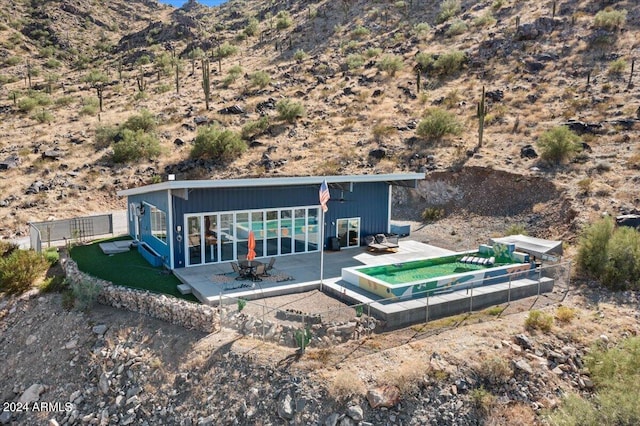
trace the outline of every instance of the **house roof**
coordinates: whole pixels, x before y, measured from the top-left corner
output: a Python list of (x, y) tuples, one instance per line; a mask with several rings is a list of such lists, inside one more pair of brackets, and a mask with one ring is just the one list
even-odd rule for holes
[(416, 180), (421, 180), (425, 177), (424, 173), (405, 173), (403, 174), (382, 174), (360, 175), (326, 176), (285, 177), (269, 178), (228, 179), (220, 180), (179, 180), (169, 181), (118, 191), (116, 195), (123, 196), (138, 195), (152, 192), (170, 190), (199, 189), (234, 188), (239, 187), (293, 186), (298, 185), (320, 185), (325, 178), (329, 186), (355, 183), (376, 182), (388, 182), (395, 185), (414, 186)]

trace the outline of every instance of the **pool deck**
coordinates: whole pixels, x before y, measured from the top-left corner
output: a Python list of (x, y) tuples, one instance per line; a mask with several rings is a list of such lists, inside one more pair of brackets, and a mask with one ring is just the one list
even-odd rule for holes
[[(176, 269), (174, 273), (182, 282), (190, 287), (193, 294), (203, 303), (211, 305), (235, 303), (238, 298), (249, 300), (307, 291), (320, 288), (320, 252), (277, 257), (272, 275), (293, 278), (285, 281), (264, 280), (253, 285), (252, 281), (236, 281), (229, 262)], [(341, 280), (341, 268), (365, 265), (375, 265), (401, 262), (454, 253), (448, 250), (412, 240), (402, 240), (397, 253), (372, 253), (361, 247), (336, 251), (324, 251), (324, 265), (323, 284)], [(213, 281), (216, 276), (226, 276), (235, 281), (233, 284)], [(225, 287), (238, 286), (245, 283), (248, 287), (225, 290)], [(266, 262), (269, 258), (260, 260)]]
[[(355, 248), (334, 252), (326, 251), (324, 255), (324, 272), (321, 286), (320, 279), (320, 252), (278, 257), (271, 275), (289, 278), (285, 281), (269, 280), (253, 283), (247, 280), (237, 281), (229, 263), (216, 264), (177, 269), (173, 272), (182, 282), (188, 285), (195, 296), (203, 303), (212, 305), (236, 303), (239, 298), (252, 300), (303, 292), (318, 289), (349, 304), (365, 304), (364, 313), (372, 315), (383, 321), (382, 330), (389, 330), (457, 314), (481, 309), (517, 299), (552, 291), (554, 284), (553, 279), (543, 277), (539, 280), (526, 278), (504, 283), (439, 294), (433, 296), (405, 300), (381, 299), (376, 295), (342, 280), (341, 275), (342, 268), (365, 265), (377, 265), (402, 262), (452, 254), (452, 251), (410, 240), (401, 240), (398, 253), (372, 253), (363, 248)], [(215, 277), (225, 276), (226, 282), (214, 282)], [(242, 284), (247, 287), (234, 288)]]

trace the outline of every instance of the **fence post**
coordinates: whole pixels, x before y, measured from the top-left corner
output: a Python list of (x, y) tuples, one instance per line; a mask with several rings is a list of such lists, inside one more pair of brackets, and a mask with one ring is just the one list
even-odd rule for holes
[(541, 266), (539, 267), (538, 268), (538, 283), (537, 294), (538, 298), (540, 296), (541, 284), (541, 280), (542, 266)]
[(301, 353), (304, 353), (305, 351), (306, 330), (305, 325), (305, 316), (303, 312), (302, 319), (302, 333), (303, 331), (301, 342)]
[(508, 292), (508, 304), (510, 304), (510, 297), (512, 281), (512, 277), (510, 273), (509, 275), (509, 279)]
[(427, 291), (426, 296), (426, 323), (430, 322), (429, 321), (429, 291)]
[(471, 283), (470, 294), (470, 313), (472, 313), (473, 309), (473, 296), (474, 282), (472, 279)]
[(265, 319), (266, 321), (265, 307), (263, 303), (263, 309), (262, 326), (262, 340), (265, 341)]

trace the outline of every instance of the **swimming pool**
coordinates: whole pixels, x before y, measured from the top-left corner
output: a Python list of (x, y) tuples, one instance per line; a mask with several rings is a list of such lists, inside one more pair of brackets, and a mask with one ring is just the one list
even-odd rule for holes
[(524, 253), (515, 252), (513, 248), (507, 247), (480, 246), (480, 250), (457, 253), (450, 255), (382, 265), (347, 268), (342, 269), (342, 279), (352, 284), (385, 298), (422, 296), (454, 289), (462, 289), (475, 286), (494, 284), (507, 281), (511, 278), (518, 277), (530, 272), (535, 266)]

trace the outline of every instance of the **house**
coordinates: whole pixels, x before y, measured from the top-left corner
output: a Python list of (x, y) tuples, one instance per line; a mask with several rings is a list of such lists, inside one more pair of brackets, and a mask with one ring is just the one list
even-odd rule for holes
[[(333, 249), (359, 247), (364, 236), (390, 231), (392, 185), (414, 187), (425, 175), (420, 173), (367, 175), (260, 178), (220, 180), (173, 180), (119, 191), (118, 195), (127, 197), (129, 234), (138, 242), (140, 252), (150, 261), (171, 269), (236, 260), (247, 254), (249, 230), (254, 232), (257, 258), (290, 255), (319, 251), (321, 246)], [(319, 200), (319, 188), (324, 179), (328, 183), (330, 194), (327, 213), (323, 215)], [(321, 235), (324, 221), (324, 242)]]

